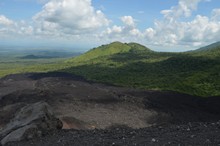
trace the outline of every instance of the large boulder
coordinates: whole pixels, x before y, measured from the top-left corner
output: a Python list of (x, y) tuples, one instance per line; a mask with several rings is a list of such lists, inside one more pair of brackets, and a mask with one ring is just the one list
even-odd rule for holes
[(42, 136), (40, 135), (45, 134), (50, 130), (61, 129), (62, 127), (62, 122), (58, 119), (55, 116), (52, 111), (50, 106), (47, 103), (43, 102), (39, 102), (37, 103), (31, 104), (24, 107), (19, 111), (18, 111), (16, 115), (4, 128), (0, 130), (1, 144), (4, 145), (9, 142), (16, 141), (24, 140), (25, 139), (29, 139), (38, 136)]
[(23, 103), (14, 103), (16, 104), (11, 104), (4, 106), (1, 107), (0, 105), (0, 129), (5, 126), (9, 123), (11, 119), (13, 119), (17, 111), (18, 111), (27, 104)]

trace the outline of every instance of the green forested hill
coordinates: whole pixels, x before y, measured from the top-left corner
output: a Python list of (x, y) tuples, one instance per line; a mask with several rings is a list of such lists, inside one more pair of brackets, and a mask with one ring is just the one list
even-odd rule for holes
[(216, 42), (216, 43), (203, 47), (194, 51), (190, 52), (192, 54), (190, 55), (198, 56), (202, 56), (210, 58), (219, 58), (220, 56), (220, 42)]
[(220, 42), (217, 42), (209, 45), (196, 50), (193, 52), (204, 52), (211, 51), (215, 51), (219, 49), (220, 49)]
[(76, 74), (81, 75), (90, 80), (109, 83), (117, 85), (148, 89), (157, 90), (172, 90), (200, 96), (211, 96), (220, 95), (220, 56), (219, 52), (220, 50), (219, 46), (213, 46), (216, 48), (209, 47), (208, 49), (182, 53), (169, 53), (155, 52), (141, 45), (134, 43), (124, 44), (119, 42), (115, 42), (108, 45), (104, 45), (94, 49), (78, 57), (68, 60), (67, 62), (75, 66), (65, 69), (65, 71)]
[(80, 62), (84, 63), (84, 62), (93, 60), (97, 58), (106, 57), (117, 54), (121, 54), (125, 53), (138, 51), (141, 52), (141, 51), (146, 52), (152, 52), (152, 51), (144, 46), (140, 45), (141, 44), (134, 43), (124, 44), (120, 42), (114, 42), (112, 43), (107, 45), (103, 45), (99, 47), (92, 49), (84, 54), (82, 55), (67, 61), (68, 62)]

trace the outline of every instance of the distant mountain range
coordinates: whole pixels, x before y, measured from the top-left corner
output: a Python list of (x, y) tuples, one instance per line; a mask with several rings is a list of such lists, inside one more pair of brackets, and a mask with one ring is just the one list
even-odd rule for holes
[(58, 56), (44, 56), (30, 55), (25, 55), (27, 56), (19, 57), (21, 59), (47, 59), (54, 58), (58, 58)]
[(28, 55), (30, 54), (20, 57), (17, 58), (24, 59), (46, 59), (57, 58), (70, 57), (74, 57), (79, 55), (82, 53), (68, 52), (58, 52), (54, 51), (56, 52), (50, 51), (40, 51), (42, 52), (37, 52), (34, 54), (32, 54)]

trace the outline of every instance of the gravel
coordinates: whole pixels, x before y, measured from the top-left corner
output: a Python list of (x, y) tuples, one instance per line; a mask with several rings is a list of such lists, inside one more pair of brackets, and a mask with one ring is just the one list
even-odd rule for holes
[(210, 123), (205, 123), (200, 122), (196, 123), (188, 123), (181, 125), (172, 125), (160, 126), (138, 129), (133, 129), (126, 127), (113, 127), (108, 129), (102, 130), (98, 129), (90, 130), (71, 130), (51, 131), (45, 136), (41, 138), (13, 143), (8, 144), (7, 146), (31, 146), (29, 145), (38, 146), (146, 146), (150, 145), (161, 146), (197, 146), (195, 145), (201, 146), (205, 145), (210, 146), (216, 146), (220, 145), (220, 122)]

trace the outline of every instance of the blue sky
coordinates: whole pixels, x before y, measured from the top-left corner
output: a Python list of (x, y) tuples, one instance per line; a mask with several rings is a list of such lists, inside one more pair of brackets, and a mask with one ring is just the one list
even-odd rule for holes
[(220, 0), (131, 0), (0, 0), (0, 43), (6, 45), (39, 47), (44, 46), (52, 47), (63, 46), (71, 48), (87, 49), (114, 41), (130, 42), (134, 41), (145, 45), (157, 51), (182, 51), (194, 49), (220, 40)]

